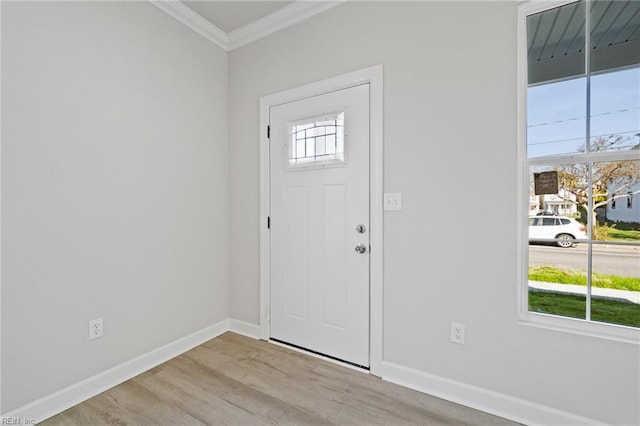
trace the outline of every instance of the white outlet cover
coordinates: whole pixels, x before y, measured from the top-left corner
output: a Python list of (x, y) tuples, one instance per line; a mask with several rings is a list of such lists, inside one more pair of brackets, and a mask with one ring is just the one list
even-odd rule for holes
[(454, 343), (460, 344), (464, 344), (465, 342), (465, 324), (455, 323), (451, 322), (451, 328), (450, 341)]
[(385, 193), (383, 197), (384, 211), (402, 211), (402, 193)]
[(103, 318), (99, 318), (94, 320), (89, 321), (89, 340), (92, 340), (103, 336), (104, 331), (103, 324)]

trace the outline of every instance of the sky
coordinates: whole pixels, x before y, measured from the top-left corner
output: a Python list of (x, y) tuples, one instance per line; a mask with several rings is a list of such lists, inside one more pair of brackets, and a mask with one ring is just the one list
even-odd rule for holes
[[(527, 95), (528, 132), (528, 157), (563, 154), (576, 153), (585, 140), (587, 123), (586, 116), (586, 76), (574, 79), (536, 86), (529, 88)], [(640, 137), (634, 135), (640, 133), (640, 66), (591, 76), (591, 117), (590, 130), (592, 139), (598, 136), (619, 134), (629, 138), (627, 147), (640, 143)]]

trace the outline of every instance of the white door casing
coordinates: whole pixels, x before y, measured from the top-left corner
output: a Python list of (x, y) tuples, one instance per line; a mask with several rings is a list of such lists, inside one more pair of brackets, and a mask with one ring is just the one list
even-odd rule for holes
[(275, 106), (363, 84), (370, 84), (370, 98), (369, 115), (370, 119), (369, 146), (370, 181), (369, 238), (370, 251), (369, 257), (369, 333), (370, 373), (380, 377), (382, 368), (383, 316), (383, 287), (382, 282), (383, 272), (382, 268), (383, 252), (383, 129), (383, 72), (381, 64), (368, 68), (260, 98), (260, 288), (260, 339), (269, 340), (270, 330), (270, 268), (271, 264), (270, 239), (270, 231), (267, 226), (270, 209), (270, 164), (269, 141), (267, 131), (270, 109)]
[(271, 309), (270, 338), (298, 346), (364, 367), (369, 367), (369, 114), (369, 83), (275, 106), (270, 109), (270, 224), (271, 248), (270, 305)]

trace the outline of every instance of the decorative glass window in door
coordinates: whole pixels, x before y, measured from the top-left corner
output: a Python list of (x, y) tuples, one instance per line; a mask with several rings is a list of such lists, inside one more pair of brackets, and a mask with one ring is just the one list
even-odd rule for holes
[(295, 122), (290, 124), (290, 136), (288, 150), (287, 148), (289, 168), (325, 167), (342, 165), (346, 164), (345, 151), (344, 116), (344, 112), (340, 112)]

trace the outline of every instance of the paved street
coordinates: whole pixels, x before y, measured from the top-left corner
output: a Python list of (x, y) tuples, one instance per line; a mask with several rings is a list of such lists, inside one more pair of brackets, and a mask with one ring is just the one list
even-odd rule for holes
[[(593, 268), (595, 272), (606, 274), (611, 274), (621, 276), (640, 277), (640, 247), (604, 246), (602, 247), (594, 246), (593, 255)], [(580, 270), (586, 270), (586, 261), (587, 244), (581, 244), (571, 248), (563, 248), (547, 245), (539, 245), (529, 244), (529, 266), (540, 266), (547, 265), (565, 269)]]

